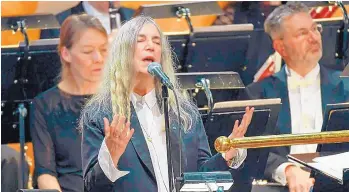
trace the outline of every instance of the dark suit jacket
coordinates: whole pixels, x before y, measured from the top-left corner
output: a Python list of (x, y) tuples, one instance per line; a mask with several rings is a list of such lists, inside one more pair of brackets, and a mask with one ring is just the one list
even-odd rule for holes
[[(78, 5), (72, 8), (57, 14), (56, 17), (56, 18), (60, 24), (61, 25), (66, 18), (71, 15), (76, 14), (81, 14), (85, 13), (83, 6), (81, 1)], [(40, 38), (43, 39), (55, 38), (59, 38), (60, 30), (58, 29), (48, 29), (44, 30), (41, 30)], [(132, 18), (133, 15), (135, 11), (132, 9), (126, 8), (121, 6), (119, 10), (121, 18), (121, 22), (123, 23)]]
[[(133, 136), (128, 144), (124, 153), (119, 160), (118, 169), (131, 172), (127, 175), (118, 179), (113, 183), (106, 177), (101, 168), (98, 161), (98, 154), (104, 137), (103, 122), (102, 118), (104, 116), (111, 120), (111, 113), (98, 115), (100, 118), (89, 119), (90, 124), (84, 124), (83, 128), (82, 151), (82, 155), (84, 182), (85, 191), (150, 191), (158, 191), (153, 167), (149, 151), (134, 108), (132, 106), (131, 113), (131, 126), (135, 131)], [(207, 137), (200, 116), (198, 119), (194, 119), (191, 131), (185, 134), (182, 131), (182, 164), (185, 172), (210, 171), (222, 171), (230, 169), (220, 153), (212, 157), (208, 143)], [(178, 134), (179, 127), (176, 121), (170, 122), (171, 134), (171, 143), (172, 147), (171, 154), (174, 160), (173, 164), (175, 176), (179, 176), (179, 144), (180, 140)], [(232, 170), (231, 173), (234, 174), (236, 170)]]
[[(246, 89), (246, 94), (244, 97), (251, 99), (282, 98), (281, 99), (282, 104), (274, 134), (287, 134), (291, 133), (291, 121), (290, 106), (288, 94), (287, 81), (287, 75), (284, 66), (279, 72), (270, 77), (258, 82), (250, 84)], [(341, 72), (332, 70), (322, 66), (320, 66), (321, 95), (322, 103), (322, 111), (325, 111), (326, 104), (338, 103), (345, 102), (349, 100), (349, 86), (339, 76)], [(287, 161), (287, 156), (290, 152), (290, 147), (276, 147), (271, 149), (268, 160), (266, 169), (265, 174), (270, 179), (274, 170), (281, 164)], [(329, 149), (332, 150), (338, 150), (336, 149)]]

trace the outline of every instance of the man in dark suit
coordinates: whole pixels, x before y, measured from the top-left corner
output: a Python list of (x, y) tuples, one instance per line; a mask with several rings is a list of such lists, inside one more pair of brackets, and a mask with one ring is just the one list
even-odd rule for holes
[[(78, 5), (62, 12), (57, 14), (56, 17), (59, 23), (62, 24), (65, 19), (69, 16), (73, 14), (82, 14), (86, 13), (86, 14), (94, 16), (99, 19), (107, 31), (108, 34), (112, 33), (111, 32), (110, 21), (109, 10), (110, 4), (111, 2), (114, 8), (119, 8), (119, 14), (120, 22), (122, 23), (130, 19), (131, 19), (134, 14), (135, 10), (124, 7), (121, 6), (119, 1), (111, 1), (113, 2), (105, 1), (81, 1)], [(59, 29), (49, 29), (45, 30), (41, 30), (41, 39), (56, 38), (60, 37), (59, 36)]]
[[(335, 71), (321, 66), (318, 62), (322, 55), (322, 51), (321, 30), (313, 20), (309, 14), (309, 9), (302, 3), (297, 2), (284, 5), (277, 8), (270, 14), (265, 22), (265, 31), (269, 34), (272, 39), (274, 48), (282, 57), (286, 64), (281, 71), (266, 79), (249, 85), (246, 89), (246, 93), (250, 99), (269, 98), (281, 98), (282, 104), (277, 123), (275, 134), (279, 134), (321, 132), (324, 111), (327, 104), (344, 102), (349, 100), (349, 87), (345, 84), (344, 80), (339, 77), (341, 71)], [(275, 180), (289, 187), (290, 191), (298, 192), (309, 191), (315, 182), (314, 178), (309, 178), (310, 173), (304, 170), (300, 167), (288, 161), (286, 156), (291, 153), (307, 153), (316, 152), (317, 145), (301, 145), (297, 146), (272, 148), (270, 153), (266, 170), (266, 176)]]

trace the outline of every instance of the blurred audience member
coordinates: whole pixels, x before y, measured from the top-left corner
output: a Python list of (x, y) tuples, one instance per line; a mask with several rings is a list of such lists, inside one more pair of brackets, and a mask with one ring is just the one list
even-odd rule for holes
[[(69, 16), (75, 14), (81, 14), (85, 13), (94, 17), (98, 18), (109, 35), (111, 32), (110, 21), (109, 8), (111, 2), (113, 6), (113, 7), (117, 9), (118, 7), (119, 11), (119, 14), (121, 23), (123, 23), (133, 17), (135, 10), (124, 7), (121, 6), (119, 1), (81, 1), (78, 5), (72, 8), (57, 14), (56, 17), (60, 24), (62, 24), (65, 19)], [(59, 30), (55, 29), (50, 29), (46, 30), (42, 30), (41, 33), (41, 39), (56, 38), (60, 37), (59, 36)]]
[(81, 135), (77, 127), (81, 109), (88, 98), (95, 93), (99, 85), (107, 53), (108, 41), (108, 36), (105, 29), (97, 18), (86, 14), (70, 16), (63, 22), (60, 33), (60, 41), (58, 47), (58, 52), (60, 56), (62, 66), (59, 84), (53, 87), (34, 98), (31, 110), (31, 133), (34, 151), (35, 164), (34, 187), (37, 181), (38, 188), (43, 189), (56, 189), (60, 191), (79, 192), (83, 192), (82, 162), (81, 164)]
[(244, 24), (251, 23), (253, 24), (255, 28), (263, 28), (264, 21), (266, 18), (275, 7), (280, 5), (282, 3), (279, 1), (272, 2), (266, 1), (233, 1), (228, 4), (224, 10), (223, 9), (224, 14), (217, 17), (216, 22), (215, 20), (214, 25), (219, 25), (240, 24)]

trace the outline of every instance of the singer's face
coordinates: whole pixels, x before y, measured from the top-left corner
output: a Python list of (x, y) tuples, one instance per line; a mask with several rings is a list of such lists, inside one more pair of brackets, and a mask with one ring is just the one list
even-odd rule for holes
[(308, 13), (297, 13), (285, 19), (283, 23), (282, 22), (283, 34), (282, 40), (283, 48), (280, 54), (288, 60), (295, 62), (304, 63), (311, 63), (318, 62), (322, 56), (322, 46), (321, 33), (317, 25)]
[(79, 38), (75, 39), (71, 48), (61, 52), (63, 59), (69, 63), (68, 66), (72, 75), (77, 79), (84, 81), (91, 82), (95, 82), (100, 80), (102, 75), (102, 70), (104, 66), (104, 61), (107, 55), (107, 51), (108, 41), (107, 36), (100, 32), (94, 29), (88, 29), (79, 34)]
[(145, 24), (138, 34), (137, 40), (135, 48), (134, 67), (135, 72), (136, 74), (140, 74), (151, 75), (147, 72), (147, 68), (149, 64), (149, 63), (154, 62), (160, 63), (161, 59), (161, 41), (160, 34), (157, 28), (152, 24)]

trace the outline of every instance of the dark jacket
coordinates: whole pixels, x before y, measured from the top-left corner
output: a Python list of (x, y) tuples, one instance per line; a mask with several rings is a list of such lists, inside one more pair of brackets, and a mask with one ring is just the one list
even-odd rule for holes
[[(282, 105), (279, 114), (274, 134), (291, 134), (291, 119), (290, 106), (287, 83), (287, 75), (284, 66), (279, 72), (259, 82), (253, 83), (246, 87), (246, 91), (243, 97), (246, 99), (258, 99), (277, 98), (281, 98)], [(345, 80), (340, 78), (340, 71), (336, 71), (320, 65), (321, 98), (322, 104), (322, 112), (324, 113), (327, 104), (349, 102), (349, 84)], [(273, 147), (270, 152), (265, 172), (266, 177), (271, 180), (272, 174), (277, 167), (283, 163), (288, 161), (287, 156), (290, 152), (290, 147)], [(330, 145), (326, 147), (326, 151), (349, 151), (349, 147), (347, 143), (342, 144)], [(332, 131), (331, 129), (326, 131)]]
[[(91, 123), (83, 124), (82, 155), (84, 182), (85, 191), (149, 191), (153, 192), (158, 190), (153, 167), (149, 151), (136, 113), (132, 106), (131, 113), (131, 126), (135, 131), (131, 140), (128, 144), (124, 153), (119, 160), (118, 168), (121, 170), (130, 171), (127, 175), (118, 179), (113, 183), (104, 174), (98, 162), (98, 153), (104, 138), (103, 121), (102, 119), (105, 115), (111, 122), (111, 113), (107, 114), (98, 114), (96, 118), (86, 120)], [(175, 176), (179, 176), (179, 142), (182, 142), (182, 164), (185, 172), (210, 171), (224, 171), (230, 169), (220, 153), (212, 157), (207, 138), (202, 122), (200, 117), (194, 120), (190, 131), (184, 135), (182, 130), (182, 140), (180, 140), (178, 132), (179, 127), (176, 121), (170, 122), (170, 132), (172, 149), (171, 154), (174, 160), (173, 164)], [(232, 170), (231, 173), (233, 174), (238, 170)]]

